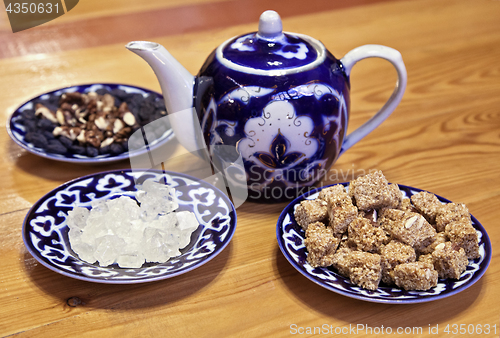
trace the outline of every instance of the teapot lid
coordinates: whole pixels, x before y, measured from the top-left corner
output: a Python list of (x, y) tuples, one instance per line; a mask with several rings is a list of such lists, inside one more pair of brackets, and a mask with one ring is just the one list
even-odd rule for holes
[(216, 55), (218, 61), (228, 68), (251, 74), (274, 76), (301, 72), (315, 67), (323, 62), (325, 58), (325, 48), (320, 42), (305, 35), (283, 32), (281, 18), (275, 11), (265, 11), (260, 18), (258, 31), (230, 39), (217, 48)]

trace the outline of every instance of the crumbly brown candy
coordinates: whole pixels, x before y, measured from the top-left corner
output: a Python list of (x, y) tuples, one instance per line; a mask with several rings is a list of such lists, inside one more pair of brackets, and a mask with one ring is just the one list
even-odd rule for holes
[(341, 239), (334, 237), (332, 227), (327, 227), (321, 222), (313, 222), (315, 223), (310, 223), (306, 231), (304, 243), (308, 251), (307, 260), (312, 267), (326, 267), (332, 265), (333, 261), (333, 256)]
[(314, 222), (323, 221), (327, 218), (327, 212), (328, 210), (326, 202), (321, 200), (303, 200), (300, 204), (296, 209), (294, 213), (295, 218), (297, 223), (305, 230), (307, 230), (309, 224)]
[(401, 201), (401, 202), (397, 209), (404, 211), (407, 211), (416, 212), (416, 210), (414, 206), (412, 204), (410, 199), (408, 198), (403, 198)]
[[(440, 203), (436, 196), (429, 193), (418, 193), (411, 199), (403, 198), (398, 186), (394, 184), (388, 184), (380, 171), (352, 181), (346, 199), (345, 188), (341, 185), (332, 186), (320, 192), (315, 204), (310, 201), (298, 207), (295, 214), (298, 224), (308, 223), (316, 215), (325, 215), (320, 217), (332, 217), (332, 224), (337, 230), (315, 221), (306, 234), (306, 246), (309, 252), (308, 261), (313, 266), (332, 266), (341, 274), (350, 278), (352, 282), (366, 289), (375, 290), (382, 277), (384, 282), (391, 283), (408, 290), (426, 290), (437, 285), (438, 273), (434, 267), (439, 266), (444, 276), (459, 276), (464, 265), (463, 253), (470, 258), (479, 257), (477, 233), (472, 225), (467, 208), (463, 204), (451, 203), (444, 205)], [(349, 224), (347, 233), (343, 231), (343, 226), (355, 212), (347, 213), (348, 199), (358, 207), (357, 217)], [(332, 216), (312, 210), (324, 209), (326, 203)], [(428, 223), (434, 219), (439, 233)], [(440, 249), (452, 247), (456, 254), (446, 249), (444, 255)], [(378, 266), (380, 266), (380, 280), (378, 276)], [(418, 254), (418, 262), (413, 262)], [(371, 253), (366, 251), (379, 252), (381, 254)], [(380, 191), (374, 191), (377, 185)]]
[(440, 278), (446, 278), (459, 279), (460, 275), (465, 271), (468, 264), (467, 256), (463, 248), (451, 242), (446, 242), (438, 245), (432, 254), (433, 263), (434, 267), (437, 271)]
[(435, 241), (433, 242), (422, 250), (419, 252), (423, 255), (432, 253), (435, 249), (436, 246), (442, 243), (444, 243), (448, 241), (449, 240), (447, 236), (444, 232), (439, 232), (441, 233), (437, 233), (436, 236)]
[(333, 256), (332, 262), (332, 266), (342, 275), (346, 277), (349, 277), (350, 257), (351, 253), (354, 251), (351, 247), (347, 246), (340, 247), (340, 245), (338, 249)]
[(356, 251), (357, 249), (357, 248), (356, 244), (349, 240), (347, 233), (347, 232), (342, 235), (340, 243), (338, 249), (339, 250), (342, 248), (347, 248), (352, 251)]
[(393, 207), (391, 206), (395, 205), (395, 209), (401, 205), (403, 199), (403, 195), (397, 183), (393, 183), (388, 185), (390, 202), (387, 207)]
[(383, 227), (389, 231), (392, 237), (400, 241), (413, 247), (418, 252), (422, 252), (429, 245), (435, 241), (436, 235), (436, 231), (425, 219), (422, 215), (411, 212), (404, 212), (404, 216), (400, 218), (401, 214), (397, 215), (396, 221), (388, 218), (386, 212), (384, 215)]
[(406, 214), (406, 212), (402, 210), (396, 209), (384, 208), (379, 210), (378, 217), (377, 221), (380, 227), (384, 229), (386, 232), (390, 233), (395, 222), (402, 222)]
[(475, 259), (480, 257), (479, 250), (479, 242), (477, 233), (475, 229), (471, 224), (466, 221), (455, 221), (446, 225), (445, 233), (450, 240), (452, 242), (463, 248), (466, 254), (469, 259)]
[(363, 210), (377, 209), (386, 207), (393, 208), (399, 207), (402, 197), (400, 190), (395, 184), (389, 185), (387, 180), (380, 170), (363, 176), (359, 177), (351, 182), (349, 186), (349, 195), (355, 199), (358, 209)]
[(375, 290), (377, 289), (382, 276), (381, 261), (380, 255), (359, 251), (352, 251), (349, 257), (349, 277), (352, 283), (369, 290)]
[(326, 196), (326, 200), (328, 205), (328, 213), (329, 223), (333, 230), (335, 235), (340, 235), (344, 233), (347, 229), (348, 225), (357, 217), (358, 213), (358, 209), (353, 205), (350, 197), (345, 192), (343, 193), (332, 194)]
[(340, 194), (342, 193), (346, 193), (345, 187), (341, 184), (339, 184), (326, 188), (322, 189), (319, 194), (318, 197), (320, 199), (327, 201), (327, 197), (334, 195)]
[(436, 217), (439, 211), (443, 204), (439, 200), (434, 194), (427, 192), (423, 191), (418, 193), (411, 196), (411, 201), (412, 203), (418, 211), (420, 213), (428, 220), (428, 222), (432, 224), (435, 223)]
[(452, 222), (456, 221), (460, 221), (471, 224), (471, 220), (470, 216), (469, 211), (465, 204), (459, 203), (448, 203), (441, 206), (436, 216), (436, 230), (439, 232), (445, 231), (446, 225)]
[(383, 244), (387, 243), (389, 239), (386, 235), (383, 229), (373, 226), (371, 221), (369, 219), (362, 217), (358, 217), (350, 223), (348, 227), (348, 241), (354, 245), (355, 245), (358, 250), (374, 253), (376, 252), (378, 253)]
[(438, 274), (432, 264), (421, 262), (413, 262), (409, 263), (404, 263), (399, 265), (394, 268), (394, 280), (396, 285), (406, 290), (419, 290), (424, 291), (436, 286), (438, 281)]
[(402, 243), (398, 241), (393, 240), (386, 245), (386, 246), (382, 248), (381, 253), (382, 275), (382, 282), (389, 284), (394, 284), (394, 269), (397, 265), (405, 263), (415, 262), (416, 258), (416, 254), (414, 249), (410, 246)]
[(432, 253), (428, 253), (430, 254), (425, 254), (421, 255), (418, 257), (418, 261), (421, 262), (434, 266), (434, 261), (432, 255)]

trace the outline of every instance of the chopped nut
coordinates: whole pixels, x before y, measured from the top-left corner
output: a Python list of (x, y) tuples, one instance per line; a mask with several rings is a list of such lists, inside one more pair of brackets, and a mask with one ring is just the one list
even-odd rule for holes
[(54, 136), (64, 136), (72, 140), (75, 140), (79, 134), (80, 132), (80, 128), (71, 128), (67, 126), (61, 126), (63, 127), (58, 127), (54, 128), (53, 133)]
[(87, 105), (89, 103), (90, 99), (88, 95), (84, 93), (82, 93), (81, 96), (82, 101), (84, 105)]
[(118, 109), (118, 116), (122, 118), (125, 113), (129, 112), (128, 106), (126, 102), (125, 102), (121, 103), (121, 104)]
[(132, 128), (129, 127), (125, 127), (119, 131), (115, 134), (118, 137), (122, 137), (120, 138), (129, 137), (127, 136), (131, 134)]
[(99, 128), (101, 130), (106, 130), (107, 126), (108, 128), (109, 123), (105, 118), (104, 116), (99, 116), (94, 122), (98, 129)]
[(408, 229), (416, 222), (419, 217), (420, 216), (416, 215), (411, 217), (406, 221), (405, 226), (405, 228)]
[(438, 244), (435, 248), (435, 250), (443, 250), (445, 247), (445, 243), (442, 243)]
[(102, 133), (94, 131), (95, 130), (89, 130), (85, 132), (85, 136), (86, 142), (90, 144), (94, 147), (96, 148), (100, 147), (101, 141)]
[(123, 120), (127, 125), (132, 126), (136, 123), (136, 122), (135, 118), (133, 114), (129, 112), (126, 112), (123, 117)]
[(58, 127), (60, 126), (56, 127), (55, 127), (53, 131), (53, 135), (55, 136), (59, 136), (62, 135), (63, 130), (62, 127)]
[(71, 140), (75, 140), (77, 138), (81, 131), (81, 129), (77, 127), (74, 127), (69, 129), (69, 137)]
[(60, 125), (64, 125), (65, 124), (65, 120), (63, 111), (60, 109), (58, 109), (56, 113), (57, 124), (58, 122)]
[(120, 119), (116, 119), (114, 122), (113, 129), (113, 133), (115, 133), (115, 134), (119, 132), (125, 125), (124, 124)]
[(41, 115), (47, 119), (54, 123), (56, 123), (58, 122), (56, 117), (52, 111), (51, 111), (46, 107), (39, 103), (36, 105), (36, 109), (35, 114), (37, 116)]
[(108, 138), (106, 139), (102, 142), (101, 143), (100, 147), (102, 148), (107, 146), (113, 143), (114, 139), (113, 141), (113, 138)]
[(114, 107), (115, 100), (114, 97), (109, 94), (105, 94), (102, 98), (103, 106), (104, 104), (103, 109), (106, 108), (110, 108)]
[(81, 130), (81, 131), (77, 137), (76, 139), (78, 139), (76, 140), (83, 144), (84, 142), (85, 144), (85, 130)]
[(419, 216), (417, 226), (418, 230), (419, 229), (424, 225), (425, 219), (423, 216)]

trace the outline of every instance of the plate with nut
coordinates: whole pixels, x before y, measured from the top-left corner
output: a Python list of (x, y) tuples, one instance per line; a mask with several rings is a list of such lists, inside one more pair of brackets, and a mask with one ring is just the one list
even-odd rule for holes
[[(66, 162), (93, 164), (113, 162), (127, 159), (131, 156), (141, 155), (171, 140), (175, 136), (167, 119), (161, 119), (167, 115), (162, 95), (147, 89), (131, 85), (98, 83), (73, 86), (59, 89), (42, 94), (24, 103), (11, 115), (7, 124), (7, 132), (14, 142), (31, 153), (49, 159)], [(129, 152), (130, 135), (155, 120), (154, 135), (148, 135), (148, 144), (133, 145)]]
[[(378, 193), (374, 201), (385, 204), (374, 207), (366, 197), (373, 189), (364, 187), (358, 190), (362, 196), (356, 196), (355, 189), (361, 185), (354, 181), (315, 189), (306, 193), (292, 201), (280, 214), (276, 229), (278, 244), (283, 254), (292, 266), (311, 281), (338, 294), (365, 301), (392, 304), (406, 304), (432, 301), (455, 295), (476, 283), (487, 270), (492, 254), (490, 240), (484, 228), (475, 217), (471, 215), (465, 205), (413, 187), (384, 182), (386, 193)], [(398, 197), (391, 202), (391, 195)]]

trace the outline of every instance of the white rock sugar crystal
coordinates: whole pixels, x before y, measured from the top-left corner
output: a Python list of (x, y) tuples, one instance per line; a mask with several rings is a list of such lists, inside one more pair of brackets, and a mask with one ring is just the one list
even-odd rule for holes
[(137, 201), (127, 196), (122, 196), (112, 199), (91, 202), (91, 210), (81, 207), (76, 207), (68, 212), (67, 223), (70, 230), (68, 234), (71, 247), (76, 254), (83, 260), (92, 264), (97, 261), (101, 267), (116, 263), (123, 268), (139, 268), (146, 262), (153, 262), (164, 263), (172, 257), (180, 255), (180, 250), (188, 245), (192, 234), (197, 228), (199, 224), (194, 213), (187, 211), (176, 212), (179, 206), (176, 198), (175, 189), (166, 185), (147, 179), (138, 189), (136, 196)]

